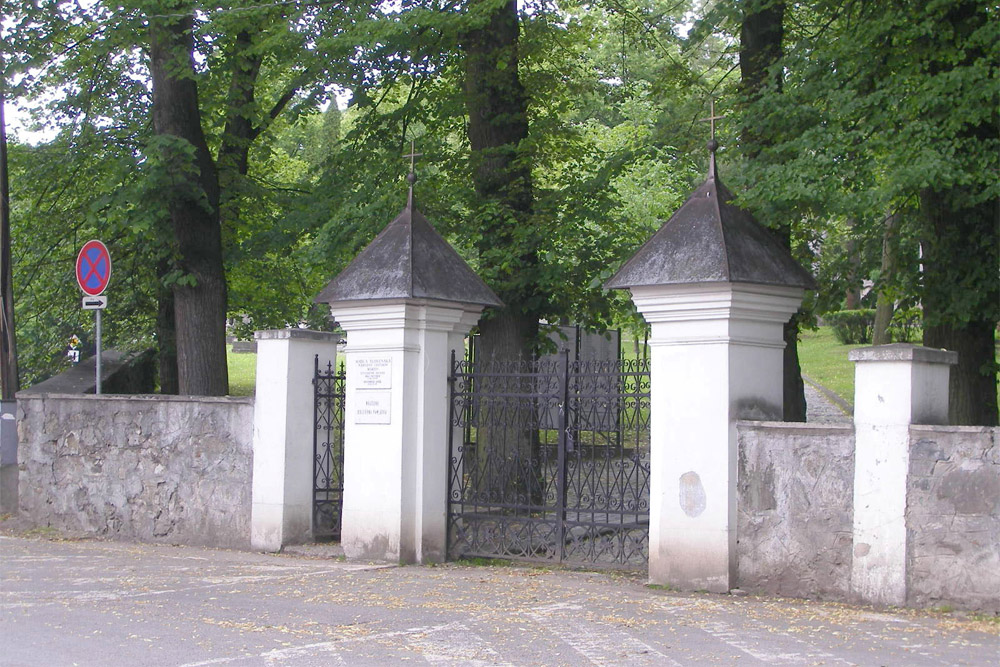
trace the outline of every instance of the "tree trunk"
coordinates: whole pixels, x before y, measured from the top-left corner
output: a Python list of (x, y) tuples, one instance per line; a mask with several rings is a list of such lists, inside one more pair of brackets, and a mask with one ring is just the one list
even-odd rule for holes
[(848, 272), (846, 278), (848, 285), (846, 291), (844, 305), (844, 310), (852, 310), (861, 308), (861, 301), (862, 297), (860, 287), (861, 281), (859, 277), (860, 269), (860, 254), (857, 247), (857, 240), (854, 234), (856, 226), (856, 221), (852, 219), (848, 219), (846, 224), (852, 231), (846, 243), (846, 249), (848, 261)]
[(880, 270), (880, 287), (877, 295), (876, 310), (873, 332), (873, 345), (883, 345), (891, 343), (892, 339), (890, 327), (895, 306), (895, 300), (887, 289), (886, 282), (891, 280), (896, 268), (896, 258), (898, 246), (897, 234), (900, 222), (900, 217), (898, 213), (888, 215), (884, 222), (881, 265)]
[[(466, 105), (469, 116), (468, 133), (472, 151), (473, 180), (477, 196), (486, 204), (479, 248), (484, 276), (506, 305), (492, 318), (497, 322), (484, 321), (480, 327), (480, 352), (484, 358), (513, 358), (530, 356), (537, 337), (540, 300), (535, 279), (537, 238), (530, 228), (533, 199), (530, 165), (521, 153), (522, 143), (528, 136), (527, 101), (518, 73), (518, 48), (519, 28), (516, 1), (510, 0), (490, 12), (482, 26), (467, 33), (462, 39), (466, 69)], [(485, 5), (482, 0), (470, 4), (470, 13)]]
[[(228, 376), (225, 343), (226, 288), (224, 273), (219, 215), (219, 186), (217, 172), (202, 131), (197, 89), (192, 64), (192, 17), (188, 15), (150, 17), (150, 67), (152, 78), (154, 131), (158, 136), (177, 138), (180, 142), (163, 144), (175, 157), (188, 158), (189, 182), (174, 186), (169, 198), (169, 209), (178, 257), (178, 266), (184, 275), (174, 286), (178, 382), (180, 394), (223, 395), (228, 394)], [(193, 150), (193, 156), (185, 150), (185, 143)]]
[(1000, 308), (1000, 286), (997, 279), (997, 267), (1000, 263), (1000, 235), (996, 224), (1000, 201), (994, 198), (973, 206), (963, 206), (964, 202), (970, 201), (972, 193), (957, 187), (945, 192), (926, 189), (921, 196), (921, 210), (924, 220), (924, 264), (923, 289), (924, 327), (923, 342), (925, 346), (958, 351), (958, 366), (951, 368), (949, 422), (958, 425), (977, 425), (994, 426), (998, 424), (996, 346), (996, 329)]
[[(773, 87), (780, 92), (782, 83), (780, 72), (772, 72), (771, 68), (781, 60), (783, 45), (783, 24), (785, 4), (779, 1), (754, 0), (745, 4), (740, 36), (740, 58), (741, 86), (745, 97), (750, 101), (756, 100), (766, 88)], [(783, 382), (783, 417), (785, 421), (806, 421), (807, 409), (797, 349), (800, 314), (796, 314), (784, 327)], [(748, 159), (754, 159), (771, 140), (757, 132), (751, 119), (742, 129), (742, 138)], [(781, 221), (772, 226), (785, 247), (791, 249), (791, 229), (788, 223)]]
[[(493, 7), (485, 0), (473, 0), (466, 9), (478, 26), (463, 35), (462, 46), (465, 57), (465, 90), (473, 181), (480, 203), (479, 256), (482, 275), (506, 305), (481, 320), (477, 354), (480, 361), (530, 361), (537, 341), (540, 301), (537, 284), (537, 235), (532, 228), (533, 191), (529, 161), (522, 155), (522, 143), (528, 136), (527, 101), (518, 70), (519, 19), (515, 0)], [(542, 505), (544, 498), (537, 423), (539, 408), (530, 400), (500, 406), (484, 405), (478, 435), (479, 491), (513, 502)], [(524, 375), (517, 391), (529, 396), (536, 391), (531, 376)]]
[(6, 80), (4, 75), (0, 71), (0, 367), (0, 390), (3, 400), (13, 400), (19, 388), (18, 366), (14, 315), (10, 228), (10, 211), (7, 142), (4, 111)]
[[(958, 365), (951, 370), (949, 418), (953, 425), (998, 425), (996, 342), (996, 329), (1000, 314), (1000, 281), (997, 276), (1000, 263), (1000, 197), (983, 198), (984, 191), (992, 182), (985, 181), (977, 186), (955, 186), (945, 189), (926, 188), (920, 194), (920, 206), (924, 224), (922, 233), (924, 336), (923, 345), (949, 349), (959, 353)], [(957, 40), (961, 48), (948, 42), (948, 46), (963, 59), (958, 63), (946, 58), (929, 64), (928, 71), (937, 76), (954, 66), (965, 66), (990, 55), (984, 43), (972, 40), (971, 35), (980, 31), (992, 18), (982, 3), (967, 0), (949, 5), (946, 25), (951, 28), (942, 37)], [(960, 131), (959, 136), (982, 146), (995, 139), (1000, 117), (994, 104), (987, 119)]]
[[(160, 284), (157, 289), (157, 297), (158, 309), (156, 323), (158, 350), (157, 357), (160, 393), (164, 394), (175, 395), (179, 393), (179, 384), (177, 368), (176, 330), (174, 296), (171, 288)], [(168, 260), (163, 260), (158, 267), (158, 277), (163, 278), (169, 271), (169, 264)]]

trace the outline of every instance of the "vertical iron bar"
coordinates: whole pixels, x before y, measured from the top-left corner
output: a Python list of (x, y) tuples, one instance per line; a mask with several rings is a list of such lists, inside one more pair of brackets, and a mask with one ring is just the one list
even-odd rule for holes
[(448, 558), (451, 544), (453, 515), (452, 508), (452, 490), (454, 483), (451, 459), (453, 455), (455, 425), (454, 424), (455, 409), (454, 405), (456, 364), (456, 354), (453, 348), (450, 355), (450, 365), (448, 379), (449, 390), (448, 395), (449, 406), (448, 417), (448, 431), (446, 457), (446, 526), (445, 559)]
[(314, 391), (314, 408), (312, 428), (313, 432), (313, 453), (312, 486), (313, 490), (312, 497), (311, 522), (314, 538), (317, 532), (317, 507), (316, 509), (318, 495), (317, 480), (318, 453), (319, 407), (319, 378), (320, 374), (319, 361), (319, 356), (317, 353), (314, 358), (314, 375), (313, 379)]
[(566, 456), (568, 419), (568, 401), (569, 349), (563, 349), (560, 355), (559, 369), (561, 382), (561, 389), (559, 414), (560, 419), (557, 443), (557, 491), (556, 495), (557, 507), (557, 520), (558, 562), (562, 562), (565, 556), (566, 488), (567, 484), (566, 475), (567, 460)]

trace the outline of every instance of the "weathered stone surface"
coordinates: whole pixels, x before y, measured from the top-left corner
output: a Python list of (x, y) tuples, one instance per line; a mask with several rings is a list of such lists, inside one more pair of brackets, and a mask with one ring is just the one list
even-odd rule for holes
[(815, 425), (767, 422), (741, 422), (738, 426), (738, 503), (737, 534), (738, 582), (741, 589), (801, 597), (841, 598), (849, 594), (853, 520), (852, 503), (854, 466), (854, 432), (851, 426)]
[(225, 398), (150, 396), (87, 396), (29, 393), (18, 398), (20, 513), (37, 525), (119, 539), (234, 548), (249, 548), (251, 495), (253, 399)]
[(936, 606), (945, 604), (958, 608), (995, 612), (1000, 610), (1000, 443), (1000, 429), (981, 427), (912, 426), (910, 430), (910, 461), (907, 491), (907, 604), (913, 606)]

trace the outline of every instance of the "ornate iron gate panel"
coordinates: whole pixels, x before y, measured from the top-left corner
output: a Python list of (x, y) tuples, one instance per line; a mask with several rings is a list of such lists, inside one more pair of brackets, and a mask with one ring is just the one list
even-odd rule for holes
[(331, 361), (324, 370), (320, 368), (318, 354), (315, 361), (314, 386), (314, 469), (313, 531), (315, 539), (340, 539), (343, 490), (345, 384), (346, 376), (343, 362), (336, 369)]
[(556, 361), (480, 362), (452, 359), (448, 540), (450, 558), (480, 556), (644, 569), (648, 561), (649, 483), (649, 368), (646, 360), (571, 361), (565, 351)]

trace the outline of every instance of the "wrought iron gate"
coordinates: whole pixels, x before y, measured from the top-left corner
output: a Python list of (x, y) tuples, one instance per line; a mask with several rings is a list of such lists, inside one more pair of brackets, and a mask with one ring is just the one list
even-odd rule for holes
[(450, 410), (448, 537), (450, 558), (477, 556), (645, 569), (648, 559), (649, 483), (649, 368), (647, 360), (572, 361), (565, 351), (554, 360), (472, 362), (452, 359)]
[(343, 362), (337, 367), (330, 361), (324, 370), (320, 368), (318, 354), (315, 360), (314, 388), (314, 474), (313, 511), (313, 534), (316, 539), (336, 539), (340, 538), (343, 491), (345, 372)]

